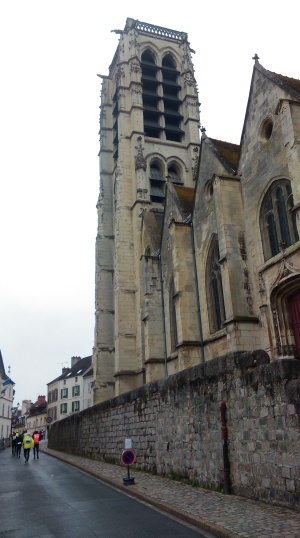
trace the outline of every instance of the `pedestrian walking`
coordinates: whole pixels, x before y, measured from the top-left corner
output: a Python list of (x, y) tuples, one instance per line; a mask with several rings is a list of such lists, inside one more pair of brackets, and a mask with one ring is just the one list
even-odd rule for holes
[(20, 458), (22, 445), (23, 436), (17, 431), (16, 432), (16, 457), (19, 458)]
[(36, 458), (39, 459), (39, 447), (40, 437), (41, 437), (39, 432), (35, 430), (32, 436), (34, 443), (33, 449), (34, 459)]
[(29, 433), (25, 430), (23, 434), (23, 446), (24, 452), (25, 464), (28, 464), (29, 460), (30, 450), (34, 446), (34, 442), (32, 438)]
[(15, 456), (16, 450), (16, 434), (14, 430), (11, 435), (12, 445), (12, 456)]

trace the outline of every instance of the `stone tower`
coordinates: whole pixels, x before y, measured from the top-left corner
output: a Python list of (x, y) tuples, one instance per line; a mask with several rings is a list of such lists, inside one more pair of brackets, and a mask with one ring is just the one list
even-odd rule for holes
[[(187, 34), (127, 18), (124, 30), (115, 32), (120, 34), (119, 43), (107, 76), (98, 75), (102, 78), (100, 117), (100, 191), (97, 205), (98, 213), (98, 228), (96, 242), (95, 340), (93, 357), (94, 379), (93, 404), (97, 403), (131, 390), (149, 381), (163, 376), (163, 346), (164, 332), (160, 301), (159, 268), (155, 269), (152, 278), (157, 300), (157, 313), (151, 321), (151, 337), (144, 328), (146, 290), (143, 280), (143, 257), (153, 258), (152, 263), (156, 265), (161, 237), (154, 230), (163, 217), (166, 182), (193, 188), (196, 178), (200, 142), (199, 133), (199, 102), (190, 48)], [(149, 224), (154, 223), (152, 244), (143, 242), (143, 223), (146, 215)]]

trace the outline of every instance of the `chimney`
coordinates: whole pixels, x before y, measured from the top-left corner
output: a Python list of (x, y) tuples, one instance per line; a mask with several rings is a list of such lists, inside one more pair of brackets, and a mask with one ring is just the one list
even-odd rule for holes
[(77, 362), (81, 360), (81, 357), (79, 356), (75, 356), (71, 357), (71, 367), (73, 367)]
[(38, 398), (38, 403), (37, 405), (39, 406), (45, 403), (46, 399), (45, 401), (45, 396), (41, 395), (39, 395)]
[(68, 373), (70, 370), (71, 369), (67, 367), (63, 367), (62, 370), (62, 374)]

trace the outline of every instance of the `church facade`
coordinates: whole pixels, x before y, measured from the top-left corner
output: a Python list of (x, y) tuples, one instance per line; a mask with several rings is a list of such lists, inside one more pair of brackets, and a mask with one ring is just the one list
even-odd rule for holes
[(96, 315), (93, 360), (93, 404), (100, 402), (150, 382), (231, 352), (264, 349), (272, 360), (283, 358), (299, 359), (300, 355), (300, 257), (299, 253), (300, 165), (300, 81), (270, 72), (262, 67), (256, 56), (240, 146), (210, 138), (200, 126), (198, 92), (187, 34), (127, 18), (124, 30), (117, 31), (120, 35), (119, 44), (107, 76), (102, 76), (100, 116), (100, 190), (98, 202), (98, 227), (96, 243)]

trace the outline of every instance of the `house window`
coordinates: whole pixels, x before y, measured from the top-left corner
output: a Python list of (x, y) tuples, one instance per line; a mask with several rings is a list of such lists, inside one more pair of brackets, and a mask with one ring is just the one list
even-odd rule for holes
[(48, 403), (51, 403), (52, 401), (52, 392), (49, 392), (48, 395)]
[(169, 295), (169, 305), (170, 327), (170, 332), (171, 348), (171, 352), (172, 352), (176, 351), (176, 347), (178, 343), (177, 329), (176, 308), (175, 302), (176, 298), (175, 294), (174, 279), (172, 278)]
[(66, 414), (67, 412), (67, 403), (63, 403), (62, 405), (61, 403), (60, 410), (61, 414)]
[(66, 398), (68, 398), (68, 388), (63, 388), (65, 389), (61, 389), (61, 399)]
[(206, 281), (207, 297), (210, 332), (213, 333), (221, 329), (225, 318), (225, 312), (223, 291), (221, 274), (221, 270), (219, 262), (219, 249), (217, 236), (215, 235), (211, 243), (208, 256), (206, 270)]
[(293, 208), (294, 206), (291, 186), (289, 181), (285, 180), (280, 180), (273, 183), (267, 192), (262, 203), (260, 218), (260, 225), (263, 248), (264, 256), (265, 261), (276, 255), (281, 251), (298, 241), (299, 237), (296, 225), (296, 217)]
[(76, 384), (78, 381), (78, 377), (76, 375), (75, 380)]
[(88, 393), (91, 393), (92, 389), (92, 382), (89, 382), (88, 385)]
[(78, 385), (76, 385), (72, 387), (72, 397), (77, 396), (81, 395), (80, 394), (80, 386)]
[(79, 412), (80, 410), (80, 401), (76, 401), (72, 402), (72, 412)]

